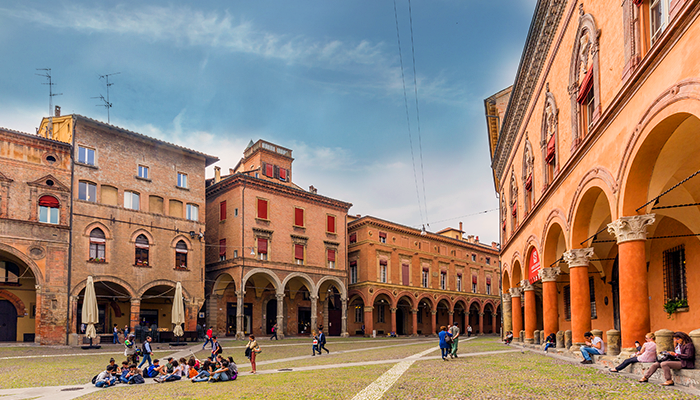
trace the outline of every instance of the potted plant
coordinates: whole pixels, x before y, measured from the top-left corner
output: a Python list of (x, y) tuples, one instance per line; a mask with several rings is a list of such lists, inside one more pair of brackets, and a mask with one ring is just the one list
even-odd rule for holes
[(671, 318), (673, 313), (687, 311), (688, 309), (688, 304), (687, 299), (682, 299), (674, 298), (676, 299), (671, 299), (667, 301), (664, 305), (664, 311), (668, 314), (668, 318)]

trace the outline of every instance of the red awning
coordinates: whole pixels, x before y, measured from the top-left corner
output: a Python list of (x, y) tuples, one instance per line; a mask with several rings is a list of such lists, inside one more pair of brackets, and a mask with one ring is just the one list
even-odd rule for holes
[(512, 214), (514, 217), (517, 216), (517, 202), (512, 205)]
[(528, 192), (529, 191), (532, 189), (532, 174), (530, 174), (527, 178), (525, 184), (525, 188)]
[(581, 83), (577, 99), (577, 102), (580, 103), (585, 99), (588, 93), (592, 89), (593, 81), (592, 77), (593, 75), (593, 67), (592, 65), (584, 77)]
[(59, 202), (55, 197), (46, 195), (42, 196), (39, 200), (39, 206), (47, 207), (52, 208), (58, 208), (59, 206)]
[(472, 279), (472, 283), (475, 284), (478, 282), (477, 277), (476, 275), (473, 275)]
[(379, 263), (380, 265), (385, 266), (388, 264), (387, 260), (380, 260)]
[(491, 279), (490, 277), (486, 277), (486, 284), (489, 285), (491, 284)]
[(379, 237), (382, 238), (386, 238), (387, 236), (386, 232), (379, 232)]
[(299, 260), (303, 260), (304, 258), (304, 246), (299, 244), (296, 244), (295, 247), (295, 259)]
[(328, 261), (336, 262), (336, 254), (335, 250), (328, 250)]
[(267, 254), (268, 248), (268, 240), (263, 238), (258, 238), (258, 253), (263, 254)]
[(547, 144), (547, 153), (545, 159), (546, 163), (551, 163), (554, 161), (555, 157), (555, 147), (556, 149), (555, 142), (555, 136), (553, 135), (549, 140)]

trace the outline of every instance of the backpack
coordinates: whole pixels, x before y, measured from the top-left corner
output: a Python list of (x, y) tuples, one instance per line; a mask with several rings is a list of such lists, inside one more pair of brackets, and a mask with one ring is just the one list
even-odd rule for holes
[(445, 334), (445, 342), (448, 344), (452, 344), (453, 342), (453, 338), (447, 334)]
[(99, 374), (97, 375), (96, 375), (92, 378), (91, 383), (94, 385), (96, 382), (97, 378)]
[(245, 357), (247, 358), (251, 358), (251, 350), (250, 348), (246, 348), (245, 351)]
[(145, 383), (145, 379), (140, 375), (134, 375), (132, 381), (128, 382), (130, 383), (137, 384), (141, 384)]

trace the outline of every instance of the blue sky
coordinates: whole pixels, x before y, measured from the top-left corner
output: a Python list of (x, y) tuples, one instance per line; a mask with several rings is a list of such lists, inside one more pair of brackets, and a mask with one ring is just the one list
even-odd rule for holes
[(32, 133), (48, 111), (48, 90), (35, 68), (51, 68), (57, 93), (53, 103), (61, 106), (63, 114), (75, 113), (106, 121), (106, 112), (93, 97), (107, 94), (101, 75), (120, 72), (110, 78), (111, 123), (220, 157), (222, 170), (234, 167), (248, 141), (262, 138), (294, 150), (294, 182), (304, 188), (314, 184), (321, 194), (353, 203), (350, 214), (368, 214), (414, 227), (429, 222), (431, 232), (464, 221), (466, 233), (480, 236), (482, 242), (498, 241), (498, 212), (467, 216), (498, 207), (490, 174), (483, 99), (512, 84), (536, 0), (415, 0), (411, 1), (423, 165), (421, 174), (408, 8), (408, 0), (396, 0), (413, 147), (419, 189), (417, 197), (403, 91), (393, 0), (323, 1), (255, 1), (143, 2), (52, 1), (0, 3), (0, 126)]

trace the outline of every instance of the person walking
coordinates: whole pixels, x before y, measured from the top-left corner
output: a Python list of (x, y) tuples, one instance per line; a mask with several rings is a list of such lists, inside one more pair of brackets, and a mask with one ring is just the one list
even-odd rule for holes
[(278, 327), (277, 323), (275, 323), (272, 328), (272, 336), (270, 338), (271, 341), (274, 337), (275, 340), (278, 340), (277, 333)]
[(322, 328), (319, 328), (318, 339), (318, 350), (319, 354), (322, 354), (321, 349), (325, 350), (329, 354), (329, 350), (325, 347), (326, 341), (326, 336)]
[(149, 367), (153, 365), (152, 360), (152, 356), (153, 354), (151, 346), (151, 340), (152, 340), (150, 336), (147, 336), (145, 341), (142, 346), (143, 355), (143, 359), (139, 365), (138, 366), (139, 370), (144, 365), (146, 361), (148, 361)]
[(121, 344), (121, 342), (119, 340), (119, 330), (116, 323), (115, 325), (114, 323), (113, 330), (113, 344)]
[(261, 351), (260, 347), (255, 339), (255, 336), (251, 334), (249, 337), (249, 341), (246, 346), (246, 356), (250, 359), (251, 365), (251, 373), (254, 374), (256, 373), (256, 355), (260, 353)]
[(212, 336), (212, 344), (211, 357), (213, 360), (217, 358), (216, 357), (222, 353), (222, 348), (219, 342), (218, 341), (216, 336)]
[(451, 347), (451, 333), (449, 333), (446, 326), (441, 326), (439, 334), (439, 346), (441, 350), (442, 359), (447, 362), (447, 356)]
[(471, 325), (468, 324), (467, 329), (468, 338), (471, 337), (473, 331)]
[(451, 333), (453, 342), (452, 343), (451, 350), (450, 354), (451, 358), (458, 358), (457, 352), (458, 350), (458, 345), (460, 333), (460, 330), (458, 322), (455, 322), (448, 331)]
[(319, 342), (317, 334), (313, 331), (311, 332), (312, 340), (312, 356), (315, 356), (317, 351), (319, 352), (319, 356), (321, 354), (320, 349), (319, 351), (318, 346)]
[(137, 363), (136, 358), (136, 350), (134, 340), (134, 335), (129, 336), (131, 337), (125, 338), (124, 343), (125, 349), (124, 354), (127, 359), (128, 365), (135, 364)]
[(123, 332), (125, 338), (127, 338), (129, 335), (130, 329), (128, 324), (126, 325), (125, 326)]
[(206, 340), (202, 348), (202, 350), (204, 350), (207, 344), (210, 343), (211, 343), (213, 349), (213, 343), (212, 339), (213, 335), (213, 331), (211, 327), (210, 326), (206, 332), (205, 337)]

